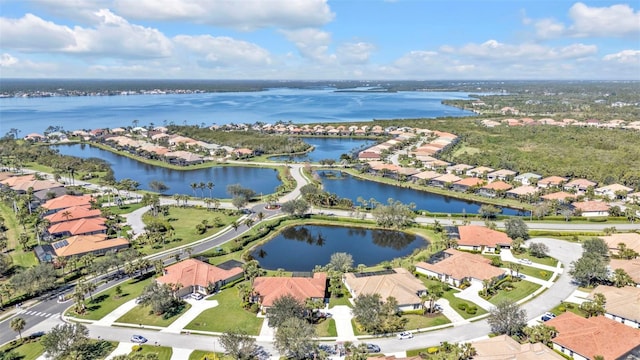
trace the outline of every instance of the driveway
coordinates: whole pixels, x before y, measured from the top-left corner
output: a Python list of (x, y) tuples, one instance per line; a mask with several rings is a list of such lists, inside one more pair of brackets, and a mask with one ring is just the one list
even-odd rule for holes
[(442, 309), (442, 314), (448, 318), (454, 326), (459, 326), (468, 323), (469, 321), (464, 319), (459, 313), (452, 308), (448, 300), (444, 298), (439, 298), (436, 302)]
[(470, 286), (458, 293), (454, 294), (454, 296), (462, 299), (470, 301), (483, 308), (487, 311), (491, 309), (496, 306), (489, 302), (478, 295), (479, 292), (483, 290), (483, 285), (476, 281), (472, 281)]
[(337, 334), (337, 341), (353, 341), (358, 340), (354, 334), (351, 320), (353, 317), (351, 312), (351, 308), (345, 305), (338, 305), (329, 309), (335, 322)]

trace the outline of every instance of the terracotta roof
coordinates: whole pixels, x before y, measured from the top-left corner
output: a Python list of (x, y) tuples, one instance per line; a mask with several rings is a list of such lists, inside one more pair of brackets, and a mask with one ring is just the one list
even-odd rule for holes
[(628, 260), (620, 259), (611, 259), (609, 265), (612, 270), (619, 269), (623, 269), (632, 279), (636, 284), (640, 284), (640, 257), (635, 259)]
[(595, 189), (595, 193), (610, 192), (614, 193), (618, 191), (623, 191), (628, 193), (632, 191), (633, 191), (633, 189), (629, 187), (619, 184), (613, 184), (601, 187)]
[(515, 359), (520, 360), (564, 360), (564, 358), (545, 345), (539, 342), (534, 344), (528, 343), (521, 344), (512, 338), (506, 335), (501, 335), (490, 338), (473, 342), (472, 345), (476, 350), (476, 355), (472, 356), (474, 360), (511, 360)]
[(123, 247), (129, 245), (129, 243), (126, 239), (122, 238), (107, 239), (105, 234), (97, 234), (95, 235), (84, 235), (72, 236), (63, 240), (52, 243), (52, 246), (57, 256), (69, 256), (80, 255), (92, 252), (107, 251), (110, 249)]
[(454, 183), (455, 185), (471, 187), (476, 186), (478, 186), (484, 183), (484, 180), (479, 178), (473, 177), (469, 177), (460, 180)]
[(27, 192), (30, 188), (34, 191), (39, 191), (43, 190), (56, 188), (63, 187), (62, 184), (55, 181), (49, 180), (32, 180), (30, 181), (23, 181), (18, 183), (11, 187), (12, 190), (17, 191), (22, 191)]
[(421, 303), (418, 293), (423, 292), (427, 290), (424, 284), (408, 271), (402, 268), (396, 268), (394, 274), (388, 274), (358, 277), (353, 273), (346, 273), (344, 276), (345, 281), (355, 298), (360, 295), (379, 294), (383, 301), (391, 296), (395, 298), (400, 306), (404, 305)]
[(528, 185), (523, 185), (525, 186), (520, 186), (511, 190), (507, 191), (508, 194), (523, 195), (532, 194), (536, 194), (539, 190), (535, 187)]
[(0, 171), (0, 183), (1, 183), (5, 180), (11, 177), (15, 177), (13, 176), (17, 175), (11, 172), (5, 171)]
[(458, 229), (459, 236), (458, 245), (475, 246), (486, 246), (495, 247), (499, 245), (510, 245), (512, 241), (505, 233), (490, 229), (483, 226), (475, 225), (467, 225), (465, 226), (459, 226)]
[(500, 177), (514, 176), (518, 173), (517, 172), (507, 169), (500, 169), (495, 171), (488, 173), (487, 176)]
[(576, 209), (578, 209), (583, 212), (603, 212), (608, 211), (610, 207), (607, 203), (599, 201), (585, 201), (583, 202), (576, 202), (572, 204)]
[(31, 181), (35, 179), (35, 177), (32, 173), (28, 175), (16, 176), (12, 176), (5, 179), (1, 181), (0, 182), (1, 183), (9, 187), (12, 187), (23, 182), (27, 181)]
[(442, 182), (445, 183), (453, 183), (457, 181), (461, 180), (461, 178), (453, 174), (445, 174), (431, 180)]
[(62, 222), (52, 225), (48, 229), (49, 234), (59, 234), (68, 233), (72, 235), (79, 235), (106, 230), (105, 222), (105, 218), (85, 218), (83, 219), (73, 220)]
[(593, 187), (597, 186), (597, 182), (595, 182), (585, 179), (574, 179), (566, 184), (565, 183), (565, 188), (574, 188), (585, 189), (589, 187), (589, 186), (593, 186)]
[(255, 292), (262, 298), (261, 305), (265, 307), (270, 307), (276, 299), (286, 295), (290, 295), (302, 302), (310, 298), (324, 298), (326, 289), (326, 284), (327, 280), (326, 273), (314, 273), (313, 278), (293, 277), (257, 277), (254, 281), (253, 287)]
[(602, 356), (606, 359), (617, 359), (628, 352), (639, 347), (640, 347), (640, 331), (603, 316), (592, 317), (587, 319), (581, 317), (571, 312), (566, 312), (550, 320), (544, 324), (555, 327), (559, 334), (551, 341), (570, 350), (584, 357), (591, 359), (598, 355)]
[(590, 293), (589, 298), (593, 300), (594, 294), (600, 293), (605, 296), (606, 300), (605, 307), (607, 313), (635, 321), (635, 322), (640, 323), (640, 288), (633, 286), (616, 287), (612, 286), (599, 285)]
[(559, 185), (568, 180), (566, 178), (558, 176), (551, 176), (539, 180), (538, 183), (539, 184), (557, 185)]
[(619, 243), (624, 243), (628, 249), (631, 249), (639, 253), (640, 253), (640, 234), (632, 232), (628, 233), (616, 233), (611, 235), (605, 236), (598, 236), (605, 241), (612, 252), (617, 253), (617, 248)]
[(52, 224), (67, 221), (80, 219), (85, 218), (90, 218), (97, 217), (101, 216), (101, 211), (98, 209), (90, 209), (90, 207), (85, 205), (86, 206), (76, 206), (64, 209), (63, 211), (60, 211), (44, 217)]
[(421, 268), (441, 274), (445, 274), (450, 276), (457, 280), (461, 280), (465, 278), (472, 278), (482, 280), (490, 279), (497, 276), (504, 274), (504, 270), (490, 265), (491, 261), (483, 256), (464, 252), (453, 249), (448, 249), (443, 252), (449, 255), (437, 263), (431, 264), (424, 262), (420, 262), (416, 264), (416, 268)]
[(428, 180), (441, 176), (442, 174), (439, 173), (435, 171), (429, 170), (428, 171), (424, 171), (413, 175), (412, 176), (419, 179)]
[(50, 210), (54, 210), (63, 209), (75, 206), (89, 206), (92, 199), (91, 195), (83, 195), (79, 196), (71, 195), (65, 195), (49, 200), (42, 205), (43, 208)]
[(452, 165), (448, 167), (447, 166), (447, 171), (465, 171), (470, 169), (474, 167), (473, 166), (466, 164), (455, 164), (457, 165)]
[(212, 283), (233, 278), (243, 273), (242, 268), (236, 267), (226, 270), (217, 267), (195, 259), (187, 259), (165, 268), (163, 276), (157, 278), (156, 281), (163, 284), (179, 284), (183, 287), (194, 286), (198, 286), (205, 287)]
[(502, 190), (503, 191), (509, 190), (513, 188), (513, 186), (505, 182), (501, 181), (495, 181), (481, 187), (484, 189), (498, 191)]
[(576, 195), (568, 193), (563, 191), (559, 191), (559, 192), (552, 193), (541, 196), (542, 199), (550, 201), (553, 200), (561, 200), (563, 201), (567, 199), (575, 199)]
[(481, 166), (475, 168), (467, 171), (470, 173), (481, 175), (485, 173), (489, 173), (493, 171), (494, 171), (494, 169), (489, 167)]

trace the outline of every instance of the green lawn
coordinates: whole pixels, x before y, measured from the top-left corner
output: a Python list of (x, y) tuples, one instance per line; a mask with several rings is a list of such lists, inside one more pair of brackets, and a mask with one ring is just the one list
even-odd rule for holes
[(264, 319), (258, 318), (256, 314), (250, 312), (243, 309), (241, 305), (241, 300), (235, 287), (223, 290), (209, 299), (218, 301), (218, 306), (208, 309), (203, 312), (184, 328), (184, 329), (217, 332), (223, 332), (239, 328), (245, 331), (250, 335), (258, 335)]
[(135, 298), (141, 294), (144, 287), (151, 283), (153, 279), (152, 277), (142, 280), (135, 278), (121, 284), (122, 294), (119, 298), (116, 298), (115, 291), (115, 286), (102, 292), (94, 295), (94, 302), (87, 301), (87, 307), (88, 311), (83, 314), (77, 314), (71, 309), (67, 310), (67, 315), (83, 319), (98, 320), (102, 318), (126, 302)]
[(550, 312), (554, 313), (555, 315), (559, 315), (563, 313), (564, 312), (568, 311), (580, 316), (586, 318), (586, 313), (582, 311), (579, 307), (579, 305), (571, 303), (565, 303), (567, 302), (560, 304), (551, 309)]
[(226, 354), (215, 352), (217, 353), (214, 353), (210, 351), (198, 350), (194, 350), (190, 355), (188, 359), (189, 360), (201, 360), (205, 357), (204, 356), (208, 355), (208, 360), (233, 360), (233, 358), (225, 355)]
[(528, 252), (525, 252), (521, 254), (513, 254), (515, 258), (522, 259), (527, 259), (532, 261), (532, 262), (544, 265), (553, 266), (553, 267), (557, 266), (558, 260), (552, 257), (547, 256), (543, 258), (538, 258), (529, 254)]
[(499, 290), (497, 294), (487, 300), (495, 305), (499, 303), (504, 300), (508, 300), (517, 301), (523, 298), (532, 293), (542, 286), (528, 281), (523, 280), (516, 282), (512, 282), (514, 289), (510, 291), (503, 290)]
[(188, 310), (192, 306), (186, 302), (184, 309), (178, 314), (166, 319), (161, 315), (156, 315), (152, 313), (150, 306), (138, 305), (115, 321), (122, 323), (139, 324), (151, 326), (167, 327)]
[[(454, 294), (458, 293), (459, 291), (453, 288), (449, 288), (449, 290), (443, 293), (442, 298), (448, 300), (451, 307), (460, 315), (465, 319), (467, 319), (481, 315), (488, 313), (486, 310), (476, 304), (472, 302), (455, 297)], [(475, 314), (470, 314), (463, 310), (459, 309), (458, 305), (464, 303), (468, 309), (468, 307), (474, 306), (478, 309)], [(421, 275), (419, 278), (421, 279), (427, 288), (431, 285), (436, 284), (441, 282), (429, 279)]]
[[(140, 203), (135, 203), (131, 204), (124, 204), (120, 207), (118, 206), (114, 206), (106, 207), (106, 209), (109, 209), (112, 214), (117, 215), (121, 215), (130, 213), (141, 208), (145, 206), (144, 204)], [(112, 194), (112, 200), (111, 198), (112, 201), (114, 196), (113, 196)]]
[(315, 325), (316, 331), (316, 335), (319, 337), (337, 337), (337, 332), (336, 327), (335, 320), (331, 318), (329, 318)]
[(335, 306), (342, 305), (352, 307), (352, 306), (349, 300), (349, 297), (345, 296), (341, 296), (343, 297), (331, 297), (330, 299), (329, 306), (330, 308)]
[(451, 322), (448, 318), (441, 314), (432, 317), (428, 316), (424, 316), (415, 314), (407, 314), (402, 316), (410, 321), (404, 326), (408, 330), (418, 329), (431, 327), (450, 323)]
[[(38, 262), (33, 251), (24, 251), (24, 250), (17, 240), (19, 235), (22, 231), (22, 227), (18, 222), (13, 211), (4, 202), (0, 202), (0, 214), (4, 219), (5, 225), (8, 229), (5, 233), (8, 239), (7, 244), (6, 253), (10, 255), (13, 261), (13, 265), (19, 268), (26, 268), (37, 265)], [(27, 225), (29, 235), (31, 226)]]
[(29, 340), (31, 341), (25, 339), (25, 342), (18, 341), (6, 344), (0, 348), (0, 359), (2, 359), (4, 354), (6, 354), (11, 351), (16, 352), (20, 357), (17, 359), (24, 360), (34, 360), (43, 354), (44, 350), (39, 340)]
[[(544, 270), (529, 266), (525, 265), (522, 265), (522, 267), (519, 271), (519, 272), (528, 276), (530, 276), (538, 278), (544, 280), (548, 280), (552, 278), (553, 272), (551, 271)], [(508, 268), (508, 262), (503, 264), (503, 268)], [(516, 273), (514, 270), (514, 277)]]
[(170, 360), (173, 352), (171, 347), (156, 346), (150, 345), (141, 345), (141, 349), (137, 352), (135, 353), (147, 354), (151, 353), (155, 353), (158, 355), (158, 359), (161, 360)]

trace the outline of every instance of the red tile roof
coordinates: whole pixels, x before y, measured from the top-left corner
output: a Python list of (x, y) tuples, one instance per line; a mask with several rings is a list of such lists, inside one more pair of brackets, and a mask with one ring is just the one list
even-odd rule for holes
[(49, 234), (59, 234), (68, 233), (72, 235), (79, 235), (97, 232), (106, 230), (105, 222), (105, 218), (85, 218), (83, 219), (73, 220), (62, 222), (52, 225), (48, 229)]
[(575, 199), (576, 195), (572, 194), (562, 191), (558, 192), (548, 194), (541, 196), (542, 199), (550, 201), (553, 200), (561, 200), (563, 201), (567, 199)]
[(212, 283), (231, 279), (243, 273), (242, 268), (236, 267), (226, 270), (195, 259), (187, 259), (178, 263), (166, 267), (164, 275), (156, 279), (157, 282), (164, 284), (179, 284), (183, 287), (192, 286), (198, 286), (205, 287)]
[(444, 252), (450, 255), (439, 262), (432, 264), (421, 262), (415, 264), (416, 268), (422, 268), (440, 274), (445, 274), (450, 276), (457, 280), (461, 280), (465, 278), (473, 278), (481, 280), (490, 279), (504, 274), (505, 271), (491, 265), (489, 260), (480, 255), (471, 254), (453, 249), (448, 249)]
[(43, 208), (50, 210), (56, 210), (63, 209), (75, 206), (89, 206), (92, 199), (91, 195), (83, 195), (79, 196), (71, 195), (64, 195), (59, 197), (51, 199), (42, 205)]
[(555, 327), (559, 334), (552, 341), (557, 344), (571, 350), (576, 353), (591, 359), (598, 355), (602, 356), (606, 359), (617, 359), (626, 353), (636, 348), (640, 347), (640, 331), (639, 331), (628, 326), (602, 316), (593, 317), (586, 319), (570, 312), (566, 312), (546, 322), (546, 325)]
[(86, 206), (75, 206), (67, 208), (63, 210), (47, 216), (45, 216), (45, 219), (49, 220), (50, 224), (53, 224), (61, 222), (75, 220), (85, 218), (92, 218), (101, 216), (101, 211), (98, 209), (90, 209), (90, 207), (85, 205)]
[(310, 298), (324, 298), (326, 289), (326, 283), (327, 277), (325, 273), (314, 273), (313, 278), (293, 277), (259, 277), (254, 280), (254, 290), (262, 299), (261, 305), (267, 307), (272, 306), (276, 299), (285, 295), (290, 295), (302, 302)]
[(512, 241), (505, 233), (490, 229), (483, 226), (475, 225), (467, 225), (465, 226), (459, 226), (458, 229), (459, 236), (458, 245), (467, 246), (484, 246), (495, 247), (499, 245), (510, 245)]
[(53, 243), (52, 245), (57, 256), (67, 256), (81, 255), (92, 252), (101, 252), (128, 246), (129, 242), (123, 238), (119, 238), (107, 239), (105, 234), (96, 234), (94, 235), (84, 235), (72, 236), (66, 239)]
[(474, 177), (470, 177), (457, 181), (454, 183), (455, 185), (471, 187), (475, 186), (479, 186), (485, 182), (483, 179)]
[(604, 212), (608, 211), (610, 207), (607, 203), (599, 201), (586, 201), (584, 202), (576, 202), (572, 204), (575, 208), (580, 210), (582, 212)]
[(493, 190), (498, 191), (502, 190), (504, 191), (509, 190), (513, 188), (513, 186), (505, 182), (501, 181), (494, 181), (482, 187), (482, 189)]

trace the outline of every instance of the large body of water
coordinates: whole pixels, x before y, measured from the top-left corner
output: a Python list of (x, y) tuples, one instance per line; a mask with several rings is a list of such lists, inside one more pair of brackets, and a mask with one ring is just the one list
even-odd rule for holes
[[(252, 189), (258, 194), (267, 194), (275, 192), (275, 188), (281, 184), (277, 177), (276, 169), (249, 167), (225, 166), (191, 170), (176, 170), (150, 165), (98, 148), (85, 145), (76, 144), (74, 145), (61, 145), (56, 147), (61, 154), (87, 158), (93, 157), (103, 159), (109, 163), (117, 180), (125, 178), (132, 179), (140, 183), (140, 189), (150, 190), (149, 183), (154, 180), (163, 182), (170, 188), (164, 194), (181, 194), (194, 195), (193, 189), (190, 187), (190, 183), (211, 182), (215, 185), (211, 195), (215, 198), (228, 198), (232, 197), (226, 192), (227, 185), (240, 184), (244, 187)], [(204, 197), (210, 196), (208, 189), (204, 189)], [(196, 190), (198, 196), (202, 196), (202, 190)]]
[(296, 226), (287, 228), (274, 238), (253, 251), (251, 255), (260, 263), (261, 267), (274, 270), (281, 268), (290, 271), (310, 271), (317, 265), (324, 266), (330, 262), (331, 255), (337, 252), (344, 252), (352, 255), (355, 266), (362, 264), (370, 266), (389, 260), (410, 255), (415, 249), (428, 246), (429, 242), (424, 238), (398, 231), (330, 226), (315, 226)]
[(270, 160), (283, 162), (285, 161), (306, 162), (304, 161), (317, 162), (323, 160), (330, 159), (338, 161), (342, 154), (357, 155), (357, 152), (376, 144), (376, 141), (372, 140), (356, 139), (344, 137), (338, 138), (321, 137), (319, 138), (304, 138), (303, 141), (315, 147), (312, 151), (304, 154), (285, 156), (279, 156), (269, 157)]
[(296, 123), (341, 122), (368, 121), (376, 119), (427, 118), (447, 116), (468, 116), (474, 113), (441, 104), (442, 99), (469, 99), (468, 94), (460, 92), (424, 92), (418, 91), (396, 92), (336, 91), (332, 88), (314, 89), (275, 88), (254, 92), (241, 92), (153, 95), (24, 98), (0, 98), (0, 136), (13, 128), (20, 129), (19, 137), (34, 132), (42, 133), (48, 126), (62, 126), (65, 130), (88, 129), (107, 127), (129, 126), (136, 119), (140, 125), (187, 124), (216, 124), (291, 121)]
[[(405, 204), (414, 203), (417, 209), (440, 213), (458, 213), (477, 214), (479, 209), (482, 204), (422, 191), (371, 181), (360, 179), (339, 171), (318, 171), (321, 178), (324, 190), (336, 194), (340, 197), (350, 199), (358, 206), (357, 200), (360, 196), (367, 201), (373, 198), (378, 202), (386, 204), (388, 199), (392, 198)], [(506, 208), (502, 208), (502, 214), (507, 215), (525, 215), (517, 210)]]

